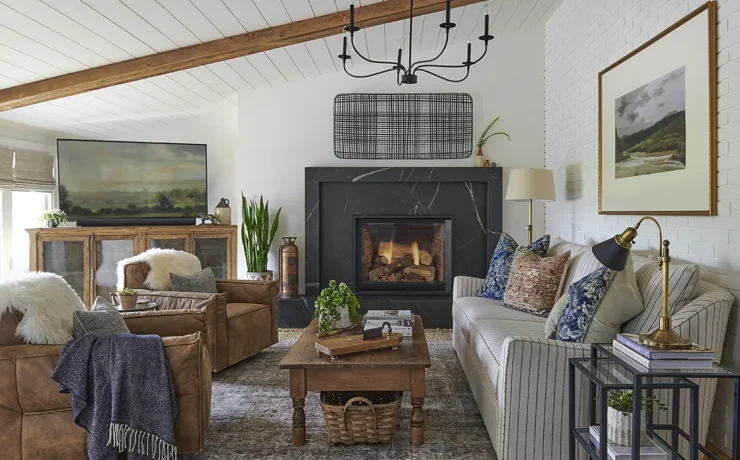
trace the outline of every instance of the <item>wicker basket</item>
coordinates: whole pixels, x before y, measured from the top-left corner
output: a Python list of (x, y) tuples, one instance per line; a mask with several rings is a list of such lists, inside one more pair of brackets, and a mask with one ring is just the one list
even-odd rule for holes
[(327, 432), (332, 443), (348, 445), (366, 443), (382, 443), (386, 444), (391, 442), (397, 422), (397, 415), (401, 402), (402, 392), (382, 392), (358, 394), (327, 392), (321, 392), (321, 405), (324, 415)]

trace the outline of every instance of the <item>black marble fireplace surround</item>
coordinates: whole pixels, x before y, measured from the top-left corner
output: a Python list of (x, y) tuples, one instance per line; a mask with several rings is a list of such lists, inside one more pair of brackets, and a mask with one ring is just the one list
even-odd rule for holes
[[(490, 259), (502, 229), (502, 168), (446, 167), (324, 168), (310, 167), (305, 169), (305, 296), (295, 300), (281, 300), (280, 327), (305, 327), (313, 316), (313, 301), (330, 280), (344, 281), (355, 291), (355, 273), (357, 261), (355, 253), (356, 223), (358, 217), (388, 216), (432, 216), (449, 220), (451, 254), (445, 254), (452, 277), (463, 275), (481, 277), (486, 273)], [(451, 295), (448, 290), (442, 293), (420, 291), (398, 293), (362, 293), (358, 296), (362, 310), (387, 308), (408, 309), (421, 316), (427, 328), (452, 327), (451, 308)]]

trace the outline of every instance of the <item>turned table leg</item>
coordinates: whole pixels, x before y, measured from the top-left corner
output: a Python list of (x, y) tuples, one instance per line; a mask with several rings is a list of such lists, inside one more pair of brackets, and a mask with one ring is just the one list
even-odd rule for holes
[(424, 368), (411, 370), (411, 401), (412, 405), (411, 422), (411, 444), (414, 446), (421, 446), (424, 442), (424, 412), (423, 408), (425, 392), (424, 377)]
[(290, 395), (292, 399), (293, 410), (292, 421), (292, 441), (295, 446), (301, 446), (306, 444), (306, 435), (305, 414), (304, 409), (306, 392), (305, 377), (305, 369), (291, 369), (290, 374)]

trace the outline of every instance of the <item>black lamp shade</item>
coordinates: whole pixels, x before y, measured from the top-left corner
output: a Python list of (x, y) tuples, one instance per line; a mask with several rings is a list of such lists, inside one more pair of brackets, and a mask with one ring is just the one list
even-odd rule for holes
[(595, 257), (605, 266), (610, 269), (617, 271), (621, 271), (625, 269), (627, 259), (629, 254), (629, 250), (623, 247), (616, 242), (615, 238), (611, 238), (593, 246), (592, 251)]

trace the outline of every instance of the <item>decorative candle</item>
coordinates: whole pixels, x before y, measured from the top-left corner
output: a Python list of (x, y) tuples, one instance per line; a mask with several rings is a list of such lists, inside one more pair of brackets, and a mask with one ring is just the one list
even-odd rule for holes
[(343, 59), (346, 59), (347, 53), (347, 39), (346, 34), (343, 38)]
[(488, 36), (489, 34), (489, 15), (487, 12), (485, 15), (484, 35), (484, 36)]
[(352, 29), (351, 32), (353, 32), (354, 26), (354, 3), (351, 3), (350, 6), (350, 28)]
[(402, 48), (399, 48), (398, 51), (397, 63), (400, 71), (401, 62), (402, 58)]
[(446, 5), (445, 22), (449, 24), (450, 22), (450, 13), (451, 1), (449, 0), (447, 0)]
[(467, 62), (465, 63), (469, 63), (471, 62), (472, 46), (470, 42), (471, 41), (468, 41), (467, 46)]

